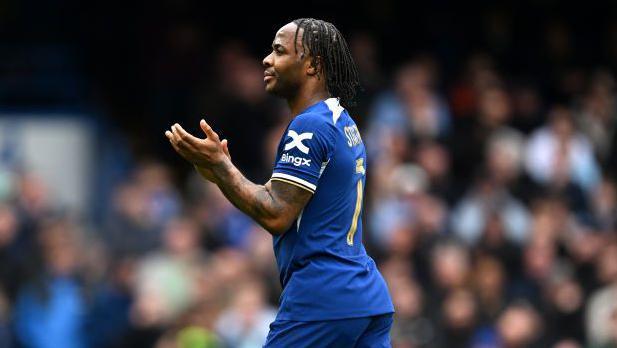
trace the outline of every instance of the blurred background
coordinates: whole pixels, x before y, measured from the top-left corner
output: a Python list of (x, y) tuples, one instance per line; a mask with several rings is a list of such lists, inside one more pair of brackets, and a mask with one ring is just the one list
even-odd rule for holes
[(199, 135), (198, 120), (205, 117), (228, 142), (234, 163), (251, 179), (263, 184), (270, 176), (277, 142), (291, 117), (284, 102), (264, 94), (262, 61), (278, 28), (297, 17), (314, 17), (332, 21), (345, 34), (361, 73), (363, 88), (351, 113), (359, 125), (369, 153), (363, 240), (388, 282), (396, 309), (392, 338), (394, 347), (500, 347), (617, 348), (617, 3), (613, 1), (573, 3), (556, 1), (479, 2), (437, 1), (418, 4), (401, 1), (213, 3), (193, 0), (155, 0), (147, 1), (7, 0), (0, 2), (0, 347), (261, 347), (276, 312), (280, 288), (269, 235), (229, 204), (217, 189), (203, 181), (173, 151), (162, 133), (175, 121)]

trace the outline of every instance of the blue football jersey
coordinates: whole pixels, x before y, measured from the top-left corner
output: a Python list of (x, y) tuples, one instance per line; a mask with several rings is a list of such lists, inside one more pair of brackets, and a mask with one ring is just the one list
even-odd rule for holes
[(313, 195), (295, 222), (284, 234), (274, 237), (274, 249), (283, 290), (277, 319), (302, 321), (327, 320), (379, 315), (393, 312), (394, 308), (385, 282), (372, 259), (368, 256), (362, 243), (362, 211), (366, 172), (366, 152), (356, 124), (335, 97), (313, 104), (294, 118), (285, 131), (278, 147), (276, 161), (271, 179), (285, 182), (310, 191)]

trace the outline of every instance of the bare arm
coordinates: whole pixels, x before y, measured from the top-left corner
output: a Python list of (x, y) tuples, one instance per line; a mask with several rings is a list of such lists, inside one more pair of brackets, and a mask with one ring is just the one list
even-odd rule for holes
[(288, 183), (277, 181), (270, 181), (263, 185), (257, 185), (245, 178), (235, 166), (229, 163), (215, 169), (215, 182), (227, 198), (239, 209), (250, 216), (273, 235), (278, 235), (284, 233), (296, 219), (311, 197), (311, 192)]
[(296, 219), (313, 194), (302, 188), (281, 181), (270, 181), (264, 185), (257, 185), (246, 179), (238, 169), (232, 164), (225, 139), (221, 142), (217, 134), (203, 120), (200, 124), (207, 136), (207, 139), (200, 139), (191, 135), (176, 124), (166, 134), (176, 151), (195, 166), (199, 173), (205, 178), (215, 183), (232, 204), (251, 217), (273, 235), (279, 235), (285, 232)]

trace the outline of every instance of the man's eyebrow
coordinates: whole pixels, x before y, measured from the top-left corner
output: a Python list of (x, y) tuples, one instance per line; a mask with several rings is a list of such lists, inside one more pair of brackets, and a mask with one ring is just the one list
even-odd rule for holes
[(276, 50), (277, 49), (284, 49), (284, 46), (278, 43), (273, 43), (272, 46), (272, 48)]

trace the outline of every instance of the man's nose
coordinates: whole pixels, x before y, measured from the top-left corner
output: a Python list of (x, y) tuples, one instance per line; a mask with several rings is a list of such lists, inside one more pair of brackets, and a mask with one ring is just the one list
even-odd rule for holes
[(267, 67), (265, 68), (272, 66), (272, 53), (271, 53), (265, 57), (262, 62), (263, 67)]

